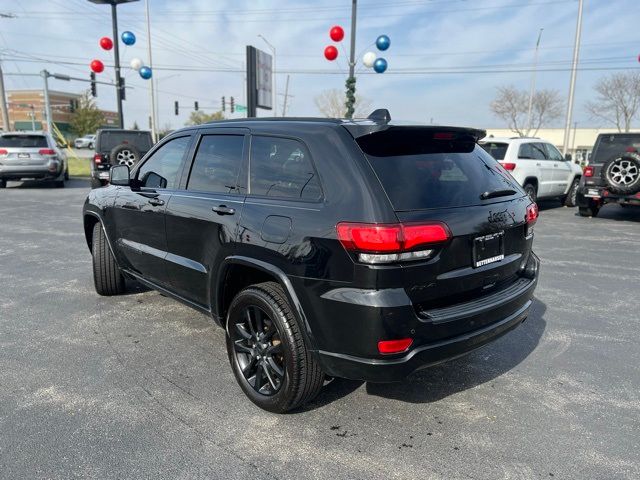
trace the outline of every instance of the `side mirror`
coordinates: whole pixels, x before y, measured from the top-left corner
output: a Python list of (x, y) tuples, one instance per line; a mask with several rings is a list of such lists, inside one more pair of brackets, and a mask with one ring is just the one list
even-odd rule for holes
[(130, 177), (130, 171), (128, 165), (115, 165), (110, 170), (110, 184), (118, 186), (130, 186), (131, 182)]
[(570, 153), (566, 153), (564, 157), (564, 160), (567, 161), (571, 161), (572, 159), (572, 155)]

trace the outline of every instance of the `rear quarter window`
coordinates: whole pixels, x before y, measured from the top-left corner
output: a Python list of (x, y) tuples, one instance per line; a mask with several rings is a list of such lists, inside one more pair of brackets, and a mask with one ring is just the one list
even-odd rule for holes
[(396, 211), (477, 205), (487, 202), (479, 197), (482, 193), (498, 190), (514, 190), (516, 195), (522, 195), (521, 189), (514, 180), (491, 155), (478, 145), (472, 137), (459, 134), (452, 140), (435, 140), (432, 130), (422, 131), (418, 130), (396, 131), (390, 130), (367, 135), (356, 140), (380, 181)]

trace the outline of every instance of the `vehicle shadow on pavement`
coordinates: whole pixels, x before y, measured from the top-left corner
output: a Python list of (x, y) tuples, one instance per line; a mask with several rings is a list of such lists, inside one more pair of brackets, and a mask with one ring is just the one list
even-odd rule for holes
[[(7, 189), (55, 189), (53, 182), (40, 180), (28, 180), (24, 181), (18, 182), (9, 181), (7, 185)], [(65, 181), (65, 189), (77, 189), (79, 188), (88, 190), (90, 187), (89, 180), (82, 178), (72, 178), (69, 180)]]
[(413, 403), (428, 403), (437, 401), (459, 392), (491, 381), (516, 367), (532, 353), (538, 345), (546, 327), (545, 319), (546, 305), (535, 298), (529, 317), (523, 324), (497, 341), (458, 359), (454, 360), (416, 372), (401, 383), (379, 384), (368, 383), (366, 387), (368, 394)]
[[(599, 220), (612, 220), (619, 221), (640, 222), (640, 207), (634, 206), (621, 207), (620, 205), (610, 204), (601, 208), (596, 218), (586, 219), (584, 220), (592, 220), (595, 226)], [(577, 210), (575, 215), (578, 215)]]

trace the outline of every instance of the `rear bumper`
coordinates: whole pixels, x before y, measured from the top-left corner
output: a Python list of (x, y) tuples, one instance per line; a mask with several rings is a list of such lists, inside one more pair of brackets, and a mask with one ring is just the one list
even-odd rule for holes
[(0, 178), (4, 180), (37, 179), (53, 179), (57, 178), (63, 174), (61, 161), (53, 165), (53, 170), (49, 163), (49, 165), (37, 165), (33, 166), (25, 165), (4, 165), (0, 166)]
[(634, 194), (624, 195), (613, 193), (611, 192), (605, 187), (590, 185), (584, 185), (579, 190), (576, 199), (577, 205), (580, 207), (589, 207), (595, 204), (603, 205), (609, 203), (619, 203), (640, 205), (640, 192)]
[[(427, 310), (416, 309), (414, 305), (404, 305), (398, 291), (375, 290), (375, 304), (363, 305), (363, 298), (347, 297), (343, 294), (340, 301), (342, 312), (338, 312), (335, 305), (331, 319), (325, 317), (325, 322), (341, 330), (341, 351), (318, 347), (318, 357), (326, 373), (337, 377), (376, 382), (391, 382), (401, 380), (413, 372), (463, 355), (500, 337), (521, 324), (528, 317), (538, 276), (539, 260), (535, 254), (531, 253), (520, 276), (507, 286), (477, 298), (446, 307)], [(402, 354), (386, 356), (372, 354), (362, 355), (349, 353), (363, 348), (363, 344), (376, 345), (378, 340), (413, 337), (414, 342), (410, 350)], [(347, 329), (343, 324), (347, 322), (352, 326)], [(338, 343), (336, 338), (332, 344)], [(324, 298), (332, 296), (325, 294)]]

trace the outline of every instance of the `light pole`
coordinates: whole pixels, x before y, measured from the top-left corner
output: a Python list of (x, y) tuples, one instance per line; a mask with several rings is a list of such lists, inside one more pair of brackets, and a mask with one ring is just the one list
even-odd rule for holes
[(532, 114), (533, 98), (535, 90), (536, 75), (537, 71), (538, 54), (543, 28), (540, 28), (538, 38), (536, 44), (534, 58), (534, 64), (531, 83), (529, 99), (528, 110), (528, 119), (527, 124), (529, 133), (532, 129)]
[(92, 3), (99, 4), (107, 4), (111, 6), (112, 24), (113, 36), (115, 69), (116, 75), (117, 107), (120, 128), (124, 128), (123, 112), (122, 105), (122, 79), (120, 74), (119, 43), (117, 21), (117, 6), (121, 4), (134, 2), (139, 0), (88, 0)]
[(273, 70), (272, 74), (273, 82), (273, 90), (272, 94), (273, 98), (273, 112), (274, 110), (273, 117), (277, 116), (277, 93), (276, 70), (276, 48), (261, 34), (257, 34), (269, 47), (272, 52), (273, 56)]
[(563, 154), (565, 157), (568, 151), (573, 109), (574, 94), (579, 56), (583, 7), (583, 0), (579, 0), (577, 23), (575, 39), (573, 60), (567, 109), (563, 145)]

